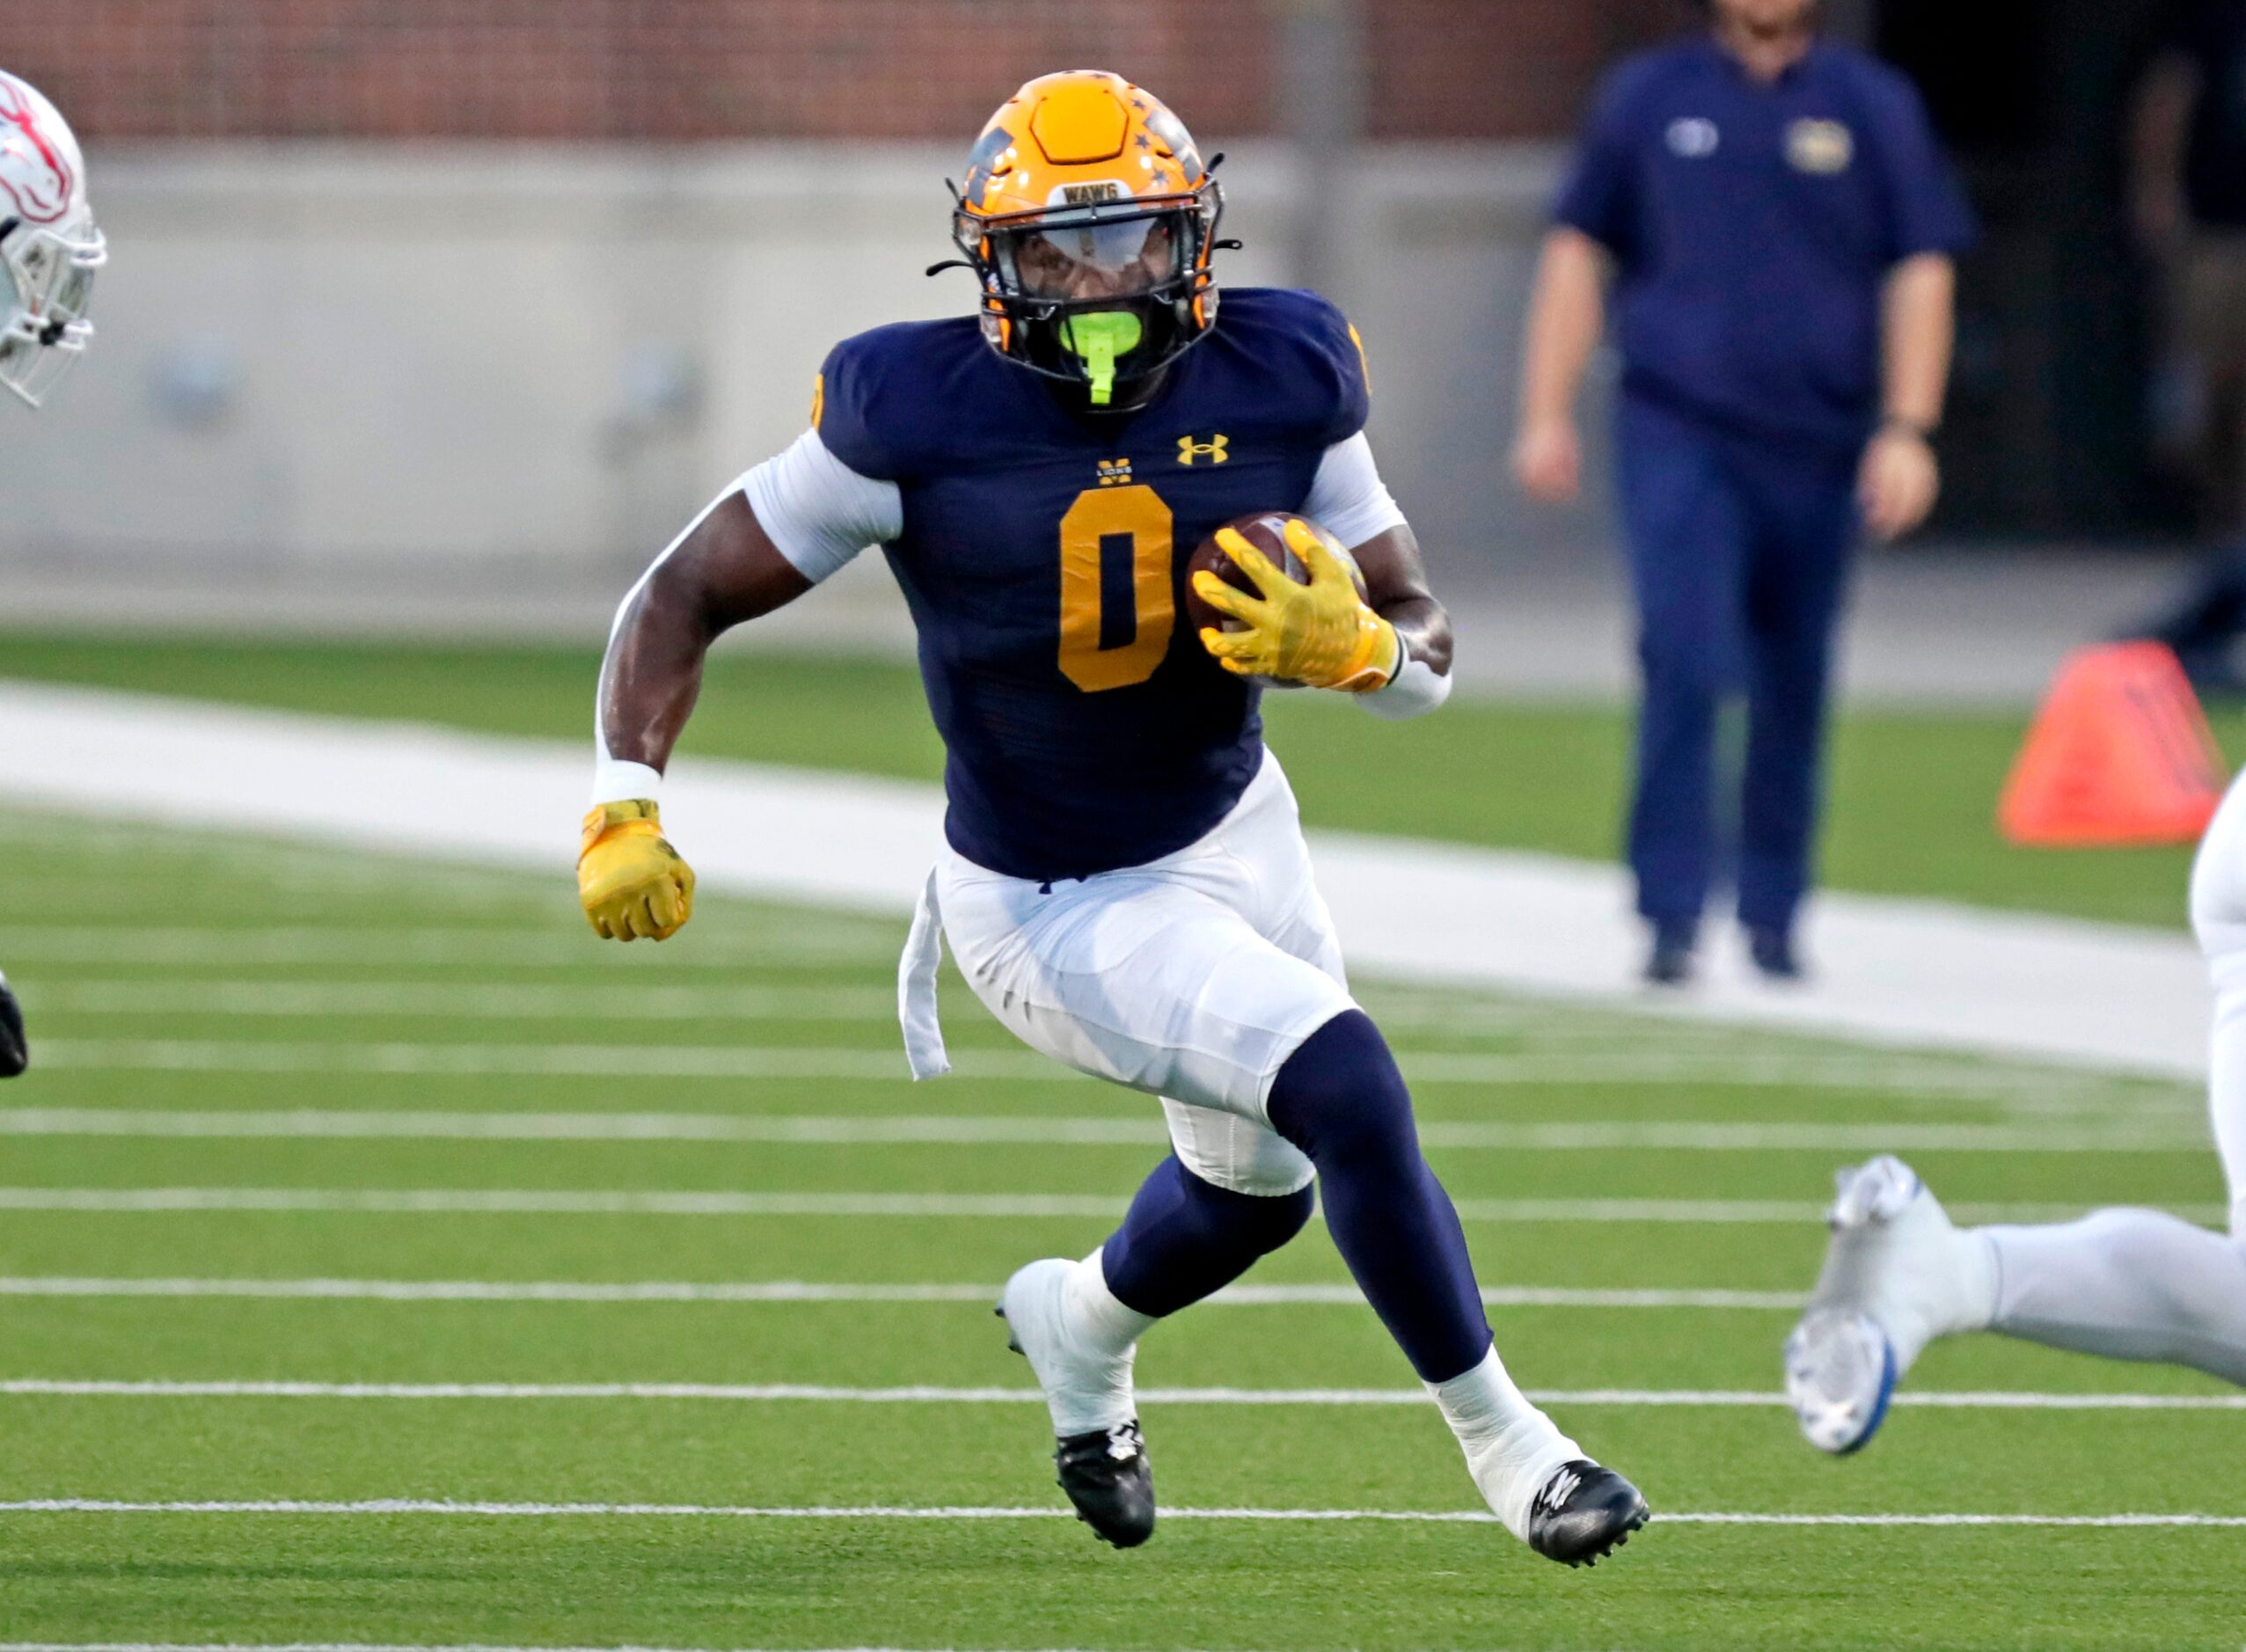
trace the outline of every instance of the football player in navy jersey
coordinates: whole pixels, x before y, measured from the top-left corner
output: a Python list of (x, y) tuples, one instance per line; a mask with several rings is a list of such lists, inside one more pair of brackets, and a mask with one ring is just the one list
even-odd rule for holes
[[(86, 313), (97, 271), (106, 263), (106, 245), (87, 200), (84, 160), (75, 136), (55, 107), (30, 84), (0, 70), (0, 387), (36, 409), (85, 351), (94, 333)], [(0, 1078), (19, 1075), (28, 1065), (28, 1053), (20, 1007), (4, 977), (0, 976)]]
[[(977, 317), (880, 328), (838, 345), (821, 372), (808, 432), (729, 488), (656, 561), (620, 608), (599, 686), (596, 789), (578, 871), (587, 915), (604, 937), (666, 939), (690, 917), (693, 874), (661, 833), (656, 792), (715, 635), (799, 597), (869, 545), (882, 545), (913, 612), (930, 710), (947, 748), (946, 849), (926, 885), (901, 969), (906, 1045), (917, 1077), (947, 1070), (933, 998), (942, 939), (984, 1005), (1024, 1042), (1075, 1069), (1160, 1097), (1174, 1144), (1106, 1244), (1086, 1259), (1032, 1261), (1007, 1282), (1000, 1310), (1050, 1402), (1062, 1487), (1100, 1537), (1125, 1547), (1150, 1536), (1156, 1509), (1131, 1385), (1137, 1341), (1158, 1320), (1223, 1288), (1306, 1224), (1318, 1180), (1334, 1242), (1457, 1434), (1477, 1485), (1509, 1529), (1548, 1557), (1577, 1564), (1603, 1556), (1649, 1517), (1636, 1489), (1591, 1460), (1518, 1391), (1496, 1354), (1454, 1208), (1422, 1158), (1408, 1092), (1379, 1030), (1350, 997), (1285, 777), (1261, 741), (1260, 686), (1271, 679), (1348, 692), (1384, 717), (1432, 711), (1448, 693), (1452, 632), (1362, 434), (1369, 406), (1362, 354), (1349, 324), (1314, 294), (1249, 289), (1219, 297), (1211, 270), (1222, 195), (1184, 127), (1152, 96), (1113, 75), (1083, 70), (1032, 80), (1000, 108), (976, 143), (955, 214), (955, 239), (982, 288)], [(1181, 623), (1191, 551), (1236, 516), (1293, 512), (1285, 536), (1310, 577), (1298, 583), (1235, 533), (1218, 535), (1253, 591), (1196, 573), (1195, 592), (1232, 620), (1225, 632)], [(1302, 518), (1355, 552), (1364, 597), (1338, 555)]]

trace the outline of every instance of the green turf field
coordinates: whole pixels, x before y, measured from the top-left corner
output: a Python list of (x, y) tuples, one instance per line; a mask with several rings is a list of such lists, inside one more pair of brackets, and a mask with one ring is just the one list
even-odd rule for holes
[[(1269, 728), (1312, 824), (1606, 858), (1614, 854), (1628, 763), (1628, 719), (1617, 708), (1458, 700), (1438, 716), (1404, 725), (1379, 722), (1327, 695), (1267, 696)], [(2001, 843), (1992, 826), (1996, 796), (2026, 724), (2026, 713), (1862, 711), (1842, 718), (1835, 744), (1825, 869), (1833, 887), (2181, 927), (2189, 850), (2021, 851)], [(70, 637), (0, 635), (0, 676), (87, 683), (343, 714), (409, 719), (575, 741), (585, 738), (597, 659), (594, 651), (558, 647)], [(682, 750), (934, 779), (942, 759), (911, 668), (894, 662), (721, 651)], [(2216, 728), (2237, 757), (2246, 757), (2246, 723), (2234, 708), (2219, 713)]]
[[(1508, 1361), (1580, 1440), (1637, 1478), (1659, 1515), (1610, 1565), (1568, 1574), (1482, 1523), (1371, 1517), (1468, 1515), (1475, 1502), (1454, 1449), (1316, 1228), (1249, 1276), (1264, 1298), (1207, 1305), (1148, 1338), (1138, 1371), (1166, 1523), (1145, 1550), (1115, 1555), (1057, 1512), (1041, 1411), (987, 1305), (1020, 1261), (1091, 1248), (1160, 1148), (1150, 1102), (1042, 1067), (947, 983), (955, 1078), (906, 1084), (890, 1014), (896, 923), (706, 899), (690, 931), (662, 949), (595, 943), (563, 882), (288, 845), (0, 814), (0, 954), (29, 1005), (40, 1065), (0, 1098), (0, 1641), (973, 1648), (2236, 1648), (2246, 1619), (2246, 1528), (1869, 1524), (1898, 1515), (2246, 1517), (2235, 1463), (2246, 1413), (2210, 1408), (1906, 1407), (1861, 1458), (1816, 1458), (1774, 1406), (1777, 1344), (1822, 1250), (1817, 1212), (1833, 1166), (1893, 1144), (1965, 1216), (2023, 1217), (2129, 1199), (2212, 1218), (2223, 1192), (2191, 1089), (1671, 1023), (1432, 989), (1363, 986), (1413, 1074), (1435, 1163), (1460, 1201)], [(1934, 1349), (1907, 1393), (2219, 1397), (2206, 1380), (1985, 1339)], [(1304, 1389), (1351, 1390), (1356, 1404), (1289, 1400)], [(1252, 1405), (1161, 1391), (1251, 1390)]]

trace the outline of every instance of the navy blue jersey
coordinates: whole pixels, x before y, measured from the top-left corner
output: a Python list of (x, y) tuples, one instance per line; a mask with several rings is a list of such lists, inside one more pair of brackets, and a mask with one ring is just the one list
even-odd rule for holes
[(1605, 86), (1555, 216), (1607, 246), (1620, 267), (1614, 303), (1628, 389), (1752, 435), (1855, 446), (1870, 433), (1879, 391), (1881, 294), (1887, 271), (1914, 254), (1959, 252), (1972, 239), (1973, 221), (1913, 88), (1902, 75), (1859, 51), (1820, 42), (1772, 84), (1759, 82), (1715, 41), (1702, 39), (1641, 55), (1618, 69)]
[(1135, 413), (1076, 413), (1044, 379), (993, 352), (973, 318), (889, 325), (843, 342), (826, 360), (817, 430), (830, 452), (856, 472), (898, 484), (904, 530), (885, 550), (918, 625), (919, 659), (930, 708), (947, 747), (947, 836), (955, 849), (980, 866), (1041, 881), (1144, 864), (1193, 843), (1230, 811), (1262, 760), (1257, 688), (1218, 669), (1184, 620), (1184, 568), (1194, 549), (1226, 520), (1252, 511), (1299, 509), (1327, 447), (1357, 433), (1368, 414), (1364, 363), (1351, 329), (1333, 306), (1309, 292), (1254, 289), (1225, 292), (1212, 332), (1177, 362), (1155, 399)]

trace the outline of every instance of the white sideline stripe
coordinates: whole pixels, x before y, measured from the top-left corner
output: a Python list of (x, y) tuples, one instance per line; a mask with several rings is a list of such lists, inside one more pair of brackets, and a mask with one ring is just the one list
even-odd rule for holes
[[(993, 1303), (1003, 1290), (999, 1283), (833, 1283), (793, 1281), (745, 1283), (411, 1281), (336, 1279), (100, 1278), (0, 1277), (0, 1297), (222, 1298), (417, 1302), (634, 1303)], [(1803, 1299), (1798, 1293), (1721, 1290), (1605, 1289), (1490, 1286), (1481, 1290), (1485, 1306), (1625, 1309), (1798, 1310)], [(1362, 1305), (1364, 1298), (1354, 1285), (1236, 1285), (1219, 1291), (1202, 1305), (1224, 1306)]]
[[(1639, 940), (1620, 868), (1545, 856), (1319, 832), (1312, 837), (1321, 888), (1360, 973), (1410, 981), (1506, 986), (1683, 1018), (1812, 1030), (1881, 1045), (1935, 1046), (2127, 1071), (2205, 1076), (2211, 995), (2198, 951), (2183, 934), (1918, 902), (1827, 894), (1814, 912), (1820, 973), (1803, 990), (1773, 994), (1731, 970), (1712, 970), (1696, 991), (1650, 1003), (1632, 984)], [(586, 758), (582, 742), (537, 742), (44, 684), (0, 683), (0, 791), (18, 800), (200, 829), (279, 833), (371, 849), (528, 869), (566, 880), (573, 839), (556, 826), (579, 815)], [(666, 822), (692, 854), (704, 888), (902, 916), (941, 846), (940, 793), (931, 786), (688, 758), (666, 778)], [(709, 935), (691, 931), (677, 954), (691, 959)], [(433, 794), (457, 804), (439, 813), (421, 806)]]
[(896, 1012), (894, 990), (886, 988), (765, 986), (719, 988), (615, 985), (574, 987), (431, 982), (322, 983), (242, 981), (41, 982), (36, 998), (41, 1012), (224, 1015), (246, 1017), (413, 1016), (505, 1020), (558, 1019), (634, 1021), (655, 1020), (799, 1020), (891, 1021)]
[[(0, 1514), (428, 1515), (496, 1517), (653, 1517), (750, 1519), (881, 1519), (956, 1521), (1073, 1518), (1072, 1510), (1053, 1506), (917, 1506), (867, 1505), (774, 1506), (648, 1503), (483, 1502), (417, 1499), (181, 1501), (148, 1502), (84, 1498), (49, 1498), (0, 1502)], [(2203, 1513), (2070, 1515), (2025, 1513), (1774, 1513), (1716, 1511), (1656, 1512), (1656, 1524), (1912, 1527), (2246, 1528), (2246, 1517)], [(1165, 1520), (1496, 1524), (1498, 1517), (1483, 1510), (1412, 1510), (1356, 1509), (1164, 1508)], [(84, 1652), (73, 1645), (62, 1652)]]
[[(0, 1397), (74, 1397), (147, 1399), (296, 1399), (351, 1400), (492, 1400), (521, 1401), (625, 1400), (921, 1405), (1044, 1404), (1043, 1392), (1035, 1387), (653, 1382), (512, 1383), (339, 1383), (282, 1380), (143, 1380), (19, 1378), (0, 1380)], [(2059, 1393), (2009, 1391), (1920, 1391), (1896, 1394), (1895, 1405), (1935, 1409), (2102, 1411), (2246, 1411), (2246, 1394)], [(1143, 1387), (1137, 1397), (1146, 1405), (1268, 1407), (1411, 1407), (1430, 1403), (1423, 1389), (1308, 1388), (1255, 1389), (1225, 1386)], [(1637, 1408), (1787, 1408), (1784, 1394), (1755, 1391), (1596, 1389), (1527, 1391), (1538, 1405)]]
[[(587, 1141), (668, 1141), (829, 1144), (928, 1144), (1146, 1146), (1166, 1139), (1159, 1119), (1121, 1116), (760, 1115), (678, 1113), (476, 1112), (336, 1109), (193, 1111), (98, 1107), (0, 1109), (0, 1136)], [(2203, 1122), (2184, 1130), (2144, 1125), (2095, 1129), (1945, 1123), (1841, 1124), (1642, 1122), (1625, 1121), (1511, 1124), (1425, 1122), (1418, 1133), (1428, 1146), (1452, 1150), (1759, 1151), (1834, 1151), (2098, 1153), (2206, 1152), (2209, 1145)]]
[[(150, 1212), (194, 1211), (510, 1215), (658, 1215), (688, 1217), (823, 1217), (1116, 1218), (1128, 1203), (1128, 1195), (706, 1192), (611, 1190), (374, 1189), (182, 1187), (116, 1188), (0, 1187), (0, 1211)], [(1464, 1220), (1525, 1223), (1780, 1224), (1823, 1223), (1828, 1207), (1819, 1202), (1631, 1199), (1460, 1199), (1453, 1202)], [(2048, 1222), (2079, 1217), (2092, 1207), (2078, 1203), (1969, 1202), (1950, 1206), (1951, 1216), (1966, 1222)], [(2228, 1207), (2208, 1204), (2162, 1206), (2186, 1220), (2213, 1224), (2228, 1220)]]

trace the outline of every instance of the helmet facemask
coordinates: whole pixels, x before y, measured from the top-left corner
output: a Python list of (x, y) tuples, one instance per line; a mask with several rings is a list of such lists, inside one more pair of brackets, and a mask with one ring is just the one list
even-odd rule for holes
[(106, 242), (89, 213), (80, 212), (63, 226), (33, 225), (14, 218), (0, 219), (0, 384), (36, 408), (85, 350), (94, 333), (88, 315), (96, 274), (106, 260)]
[(1143, 403), (1166, 369), (1204, 334), (1214, 314), (1216, 296), (1209, 260), (1222, 209), (1222, 190), (1210, 179), (1190, 194), (1152, 201), (1119, 196), (992, 219), (962, 211), (955, 217), (955, 239), (984, 285), (984, 329), (1001, 353), (1049, 378), (1080, 386), (1094, 410), (1128, 411)]

